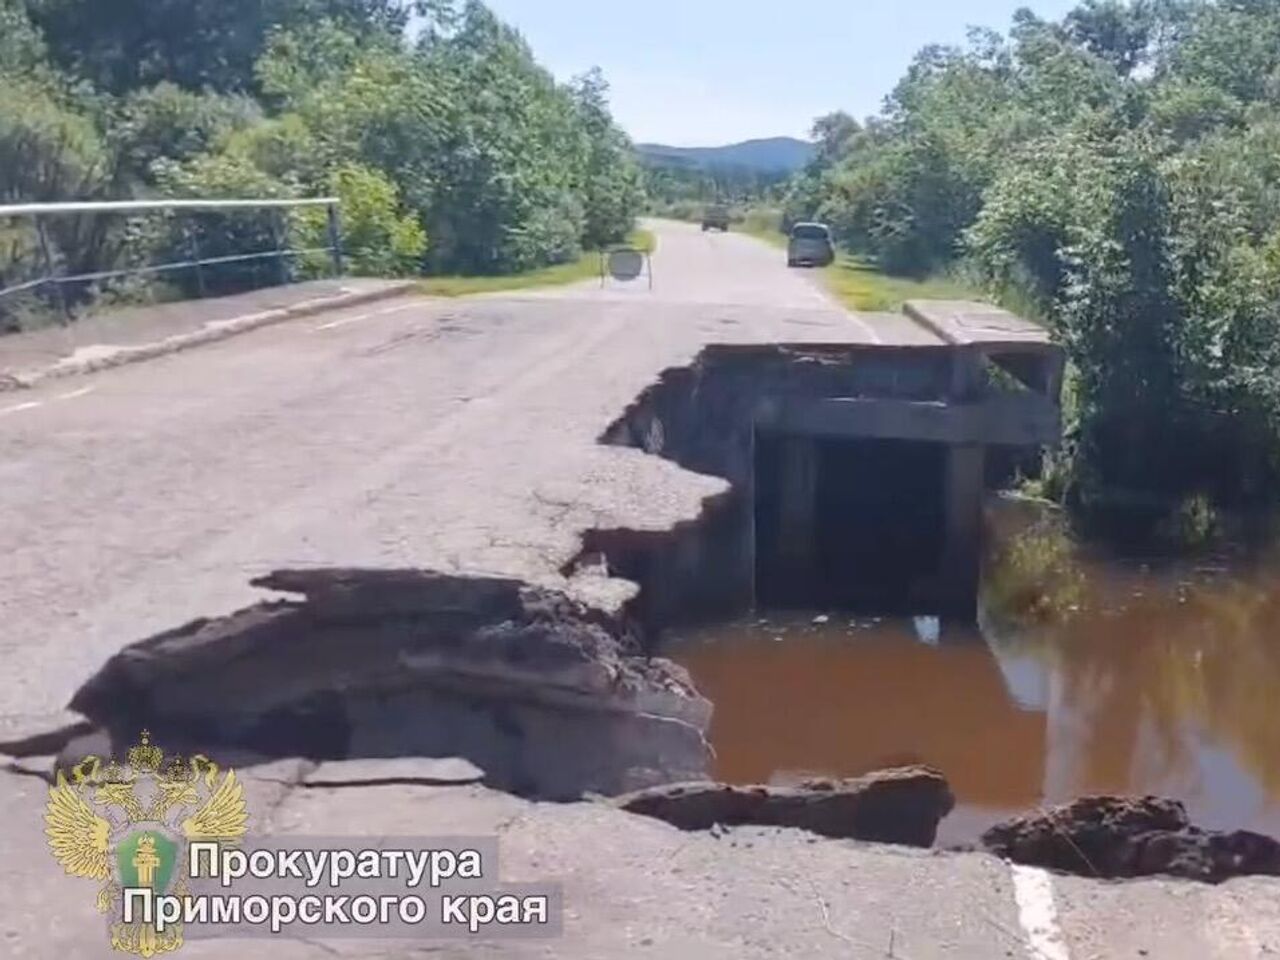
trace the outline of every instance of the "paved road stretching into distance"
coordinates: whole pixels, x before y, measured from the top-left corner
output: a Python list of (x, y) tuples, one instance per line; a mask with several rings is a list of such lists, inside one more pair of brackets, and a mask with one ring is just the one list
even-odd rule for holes
[(805, 274), (786, 270), (779, 253), (746, 237), (710, 235), (680, 226), (661, 229), (655, 289), (587, 286), (527, 296), (451, 301), (405, 299), (278, 325), (193, 351), (0, 397), (0, 556), (7, 558), (0, 653), (17, 668), (0, 688), (0, 714), (58, 709), (82, 680), (120, 646), (200, 616), (223, 614), (262, 597), (247, 580), (275, 568), (320, 565), (427, 566), (506, 573), (563, 586), (557, 570), (577, 552), (579, 532), (597, 524), (653, 527), (696, 515), (699, 497), (715, 489), (652, 457), (597, 446), (596, 437), (666, 366), (688, 362), (705, 341), (720, 339), (875, 339), (876, 331), (842, 313)]
[[(653, 289), (596, 285), (462, 301), (407, 299), (289, 322), (166, 358), (0, 396), (1, 715), (59, 710), (82, 681), (123, 645), (197, 617), (223, 614), (262, 598), (247, 580), (275, 568), (323, 565), (416, 566), (520, 576), (607, 605), (626, 599), (624, 583), (561, 577), (583, 531), (598, 526), (661, 529), (696, 516), (702, 499), (723, 485), (634, 450), (601, 447), (596, 437), (664, 368), (685, 364), (710, 342), (918, 342), (930, 338), (899, 317), (848, 315), (808, 275), (785, 269), (783, 253), (749, 238), (660, 223)], [(507, 879), (562, 876), (573, 915), (565, 941), (556, 944), (443, 950), (445, 957), (851, 957), (1214, 960), (1271, 956), (1280, 950), (1280, 884), (1261, 879), (1214, 888), (1158, 881), (1111, 885), (1014, 869), (987, 855), (918, 853), (745, 830), (718, 841), (586, 804), (540, 806), (484, 790), (383, 787), (357, 790), (298, 789), (272, 801), (274, 828), (293, 832), (421, 834), (424, 809), (437, 833), (500, 833)], [(5, 955), (59, 959), (107, 955), (89, 884), (60, 876), (39, 835), (40, 780), (3, 772), (0, 795), (11, 815), (0, 832), (0, 882), (10, 892), (0, 916)], [(272, 945), (270, 957), (437, 955), (432, 949)], [(266, 945), (192, 944), (184, 956), (265, 957)], [(264, 777), (256, 789), (276, 789), (281, 778)]]

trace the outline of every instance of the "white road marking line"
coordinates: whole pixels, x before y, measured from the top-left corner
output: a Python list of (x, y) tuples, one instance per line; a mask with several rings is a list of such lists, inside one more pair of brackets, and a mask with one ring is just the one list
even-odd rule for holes
[(74, 399), (94, 392), (98, 388), (95, 386), (88, 386), (64, 394), (58, 395), (55, 399), (59, 401), (64, 401)]
[(0, 410), (0, 416), (11, 414), (38, 407), (42, 405), (43, 401), (30, 401)]
[(870, 338), (870, 342), (876, 344), (882, 344), (884, 341), (868, 322), (864, 320), (852, 311), (847, 311), (851, 319), (865, 331)]
[(403, 303), (397, 305), (349, 317), (342, 318), (322, 324), (312, 328), (312, 332), (318, 332), (333, 329), (357, 322), (422, 305), (417, 303)]
[(1031, 957), (1035, 960), (1072, 960), (1059, 926), (1050, 874), (1043, 869), (1011, 863), (1010, 867), (1020, 924), (1027, 937)]

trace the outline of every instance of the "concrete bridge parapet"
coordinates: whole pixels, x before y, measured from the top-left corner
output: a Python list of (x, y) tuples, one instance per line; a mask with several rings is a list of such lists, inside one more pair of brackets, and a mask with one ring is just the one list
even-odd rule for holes
[[(962, 301), (913, 301), (904, 306), (907, 316), (936, 335), (948, 357), (948, 381), (935, 398), (904, 398), (892, 395), (796, 397), (765, 403), (757, 413), (756, 429), (782, 436), (778, 511), (783, 561), (804, 572), (816, 568), (814, 528), (820, 476), (817, 444), (834, 441), (885, 440), (943, 445), (942, 476), (942, 540), (936, 573), (922, 589), (923, 601), (938, 612), (967, 619), (976, 617), (980, 574), (982, 517), (987, 449), (995, 445), (1032, 449), (1057, 445), (1061, 434), (1060, 392), (1065, 358), (1043, 328), (993, 306)], [(922, 354), (909, 349), (900, 356), (903, 363), (914, 366)]]
[[(696, 612), (698, 620), (755, 606), (842, 608), (860, 612), (934, 614), (963, 619), (976, 618), (982, 544), (982, 511), (991, 447), (1028, 455), (1059, 442), (1062, 353), (1043, 329), (995, 308), (971, 303), (921, 301), (906, 306), (914, 325), (911, 341), (888, 343), (821, 343), (709, 346), (692, 366), (670, 370), (605, 435), (604, 440), (657, 452), (691, 470), (728, 479), (733, 491), (713, 506), (704, 521), (655, 559), (641, 563), (635, 550), (609, 550), (609, 536), (596, 538), (624, 574), (643, 585), (647, 617), (660, 625)], [(649, 440), (662, 436), (660, 451)]]

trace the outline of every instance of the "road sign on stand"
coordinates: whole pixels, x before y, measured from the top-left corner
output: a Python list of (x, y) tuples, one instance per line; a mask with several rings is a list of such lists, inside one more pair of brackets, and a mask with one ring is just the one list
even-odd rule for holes
[(601, 287), (605, 286), (607, 278), (611, 277), (615, 280), (623, 282), (631, 282), (642, 276), (647, 276), (649, 290), (653, 289), (653, 276), (651, 258), (648, 252), (634, 247), (620, 246), (601, 253)]

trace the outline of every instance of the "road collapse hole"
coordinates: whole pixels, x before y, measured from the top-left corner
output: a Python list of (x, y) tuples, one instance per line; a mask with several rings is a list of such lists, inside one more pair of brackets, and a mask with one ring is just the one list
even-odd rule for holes
[(708, 502), (698, 520), (664, 533), (597, 530), (586, 536), (582, 555), (605, 556), (610, 573), (637, 582), (642, 590), (631, 611), (649, 632), (734, 617), (754, 608), (832, 609), (871, 615), (926, 614), (965, 617), (976, 601), (976, 576), (956, 567), (954, 503), (947, 498), (955, 476), (953, 449), (943, 442), (885, 437), (878, 415), (903, 401), (945, 402), (951, 382), (946, 351), (859, 346), (710, 346), (689, 366), (666, 371), (601, 437), (601, 443), (633, 447), (672, 461), (689, 470), (726, 479), (731, 491)]
[(927, 607), (935, 593), (945, 535), (944, 480), (946, 450), (941, 444), (884, 439), (830, 440), (761, 431), (755, 441), (754, 517), (756, 548), (756, 603), (762, 607), (784, 609), (836, 609), (869, 614), (916, 614)]

